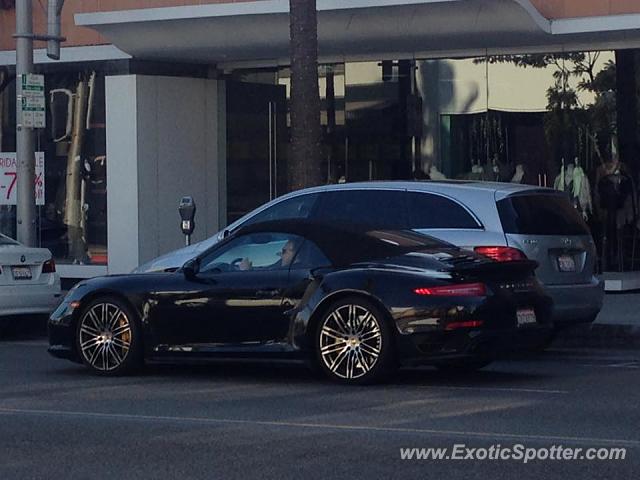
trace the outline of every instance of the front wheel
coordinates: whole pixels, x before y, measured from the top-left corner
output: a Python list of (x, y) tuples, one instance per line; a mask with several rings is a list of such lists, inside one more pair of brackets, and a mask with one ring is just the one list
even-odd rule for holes
[(92, 301), (83, 309), (77, 327), (76, 337), (78, 352), (83, 363), (94, 373), (102, 375), (118, 375), (128, 373), (142, 364), (142, 353), (141, 336), (135, 315), (127, 305), (119, 299), (111, 297), (102, 297)]
[(336, 302), (331, 305), (318, 324), (315, 340), (317, 360), (323, 372), (332, 380), (348, 384), (366, 384), (381, 380), (385, 375), (391, 372), (393, 365), (393, 340), (392, 332), (383, 315), (377, 307), (365, 299), (357, 297), (350, 297)]

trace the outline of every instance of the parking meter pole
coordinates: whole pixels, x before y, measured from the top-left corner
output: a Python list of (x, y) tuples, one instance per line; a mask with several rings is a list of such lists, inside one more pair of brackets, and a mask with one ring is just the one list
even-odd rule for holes
[(36, 204), (34, 191), (35, 177), (35, 160), (34, 129), (22, 126), (22, 79), (28, 74), (33, 73), (33, 35), (32, 0), (18, 0), (15, 5), (16, 13), (16, 94), (17, 126), (16, 130), (17, 184), (17, 205), (16, 212), (17, 240), (25, 245), (32, 247), (37, 246), (36, 223)]
[(186, 246), (190, 246), (191, 242), (191, 237), (188, 233), (186, 236), (185, 234), (185, 240)]

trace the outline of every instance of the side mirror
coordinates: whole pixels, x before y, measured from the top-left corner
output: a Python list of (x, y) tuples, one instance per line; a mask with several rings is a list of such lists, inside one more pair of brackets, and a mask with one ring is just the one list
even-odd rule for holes
[(195, 278), (199, 271), (200, 264), (199, 259), (196, 258), (189, 260), (183, 265), (182, 270), (185, 277), (190, 280)]

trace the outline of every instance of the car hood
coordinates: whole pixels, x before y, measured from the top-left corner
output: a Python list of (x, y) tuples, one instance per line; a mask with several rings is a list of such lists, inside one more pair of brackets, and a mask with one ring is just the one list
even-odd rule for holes
[(195, 257), (210, 247), (219, 242), (217, 235), (214, 236), (200, 242), (169, 252), (141, 265), (134, 269), (131, 273), (146, 273), (168, 271), (174, 270), (183, 266), (185, 262)]

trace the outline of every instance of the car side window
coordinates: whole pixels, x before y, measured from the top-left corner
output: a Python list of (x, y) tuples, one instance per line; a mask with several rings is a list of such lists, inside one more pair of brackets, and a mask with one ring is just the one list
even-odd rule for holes
[(324, 266), (331, 266), (331, 262), (320, 249), (319, 247), (309, 240), (305, 240), (300, 247), (292, 264), (292, 268), (309, 269)]
[(468, 211), (459, 204), (443, 196), (428, 193), (408, 192), (407, 196), (409, 216), (409, 228), (414, 229), (477, 229), (481, 228), (478, 223), (471, 215)]
[(375, 226), (376, 228), (397, 229), (407, 229), (405, 191), (377, 190), (351, 190), (331, 191), (322, 194), (315, 218), (328, 223), (358, 223)]
[(289, 234), (273, 233), (255, 233), (244, 235), (218, 248), (215, 249), (200, 259), (200, 273), (242, 272), (260, 270), (271, 270), (288, 269), (303, 241), (301, 237)]
[(309, 218), (318, 198), (318, 194), (304, 194), (285, 200), (274, 205), (255, 215), (244, 223), (243, 226), (249, 225), (255, 223), (275, 220), (296, 219), (305, 219)]

